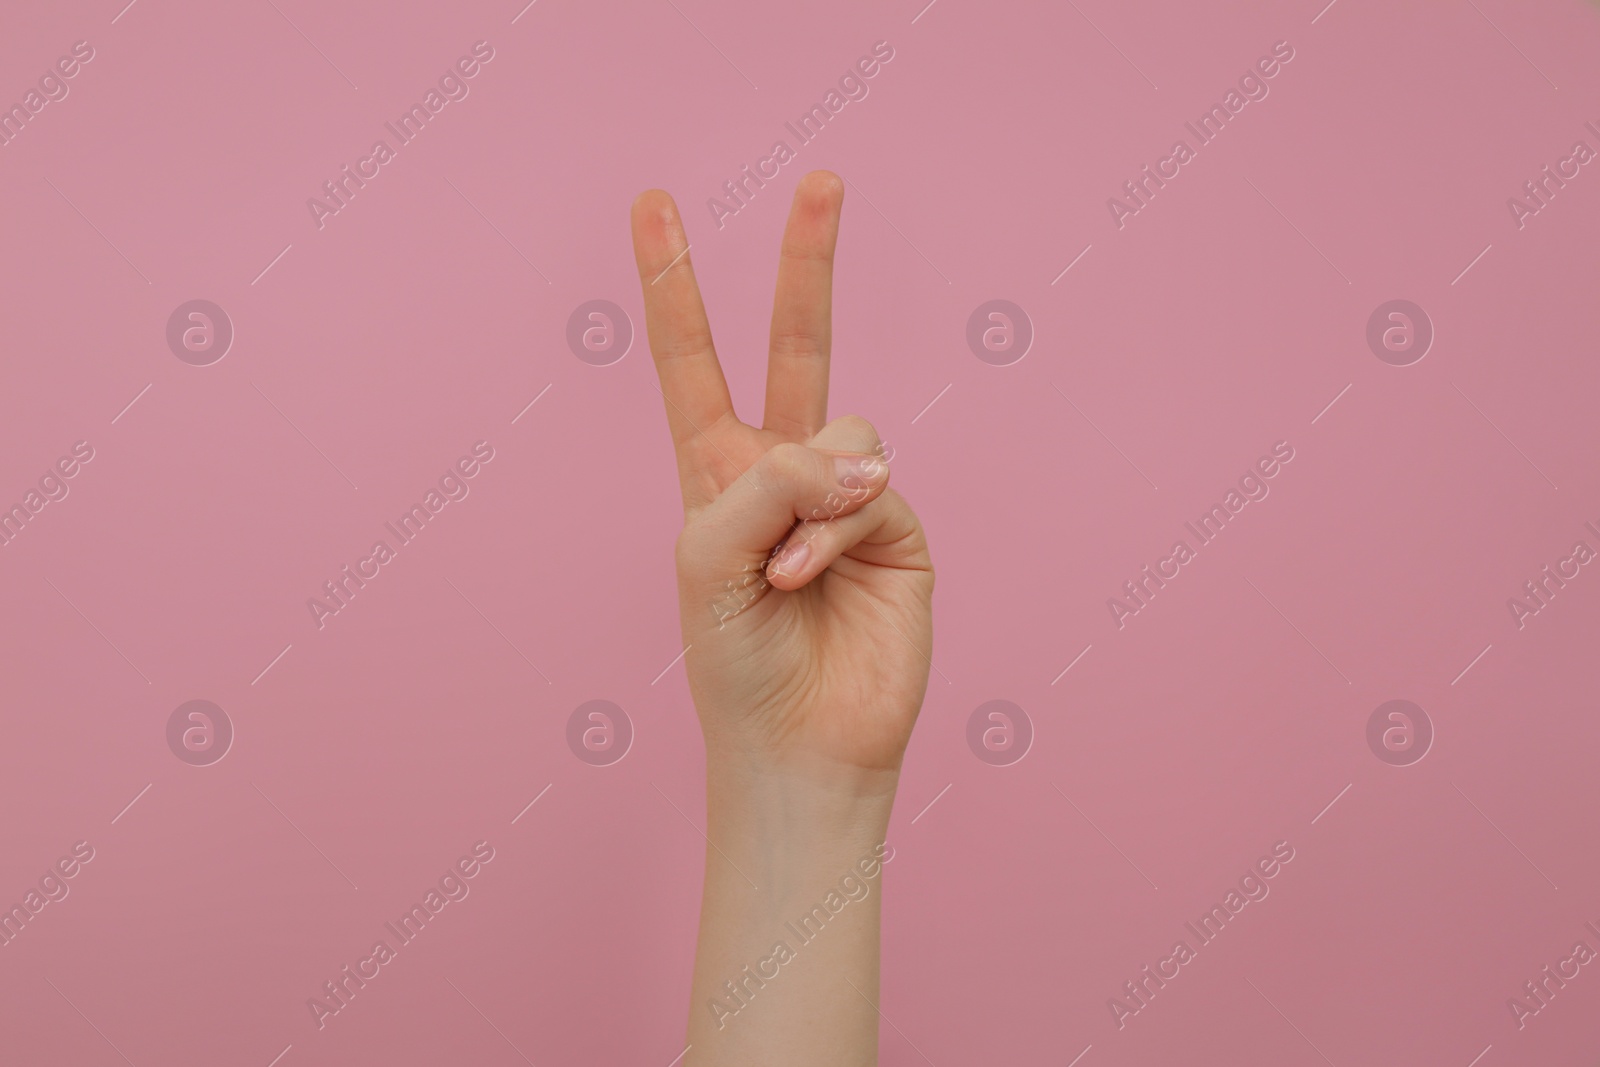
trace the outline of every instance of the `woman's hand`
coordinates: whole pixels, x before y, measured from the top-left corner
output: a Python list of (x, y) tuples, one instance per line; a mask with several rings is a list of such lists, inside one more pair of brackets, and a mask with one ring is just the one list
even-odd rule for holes
[(642, 193), (631, 207), (632, 236), (645, 300), (648, 332), (676, 452), (686, 518), (676, 551), (687, 674), (707, 745), (707, 856), (685, 1067), (808, 1066), (855, 1067), (876, 1063), (881, 892), (875, 892), (899, 767), (929, 679), (933, 574), (920, 523), (888, 482), (887, 453), (869, 422), (849, 417), (827, 422), (832, 266), (844, 186), (836, 175), (817, 170), (799, 183), (784, 236), (772, 320), (765, 414), (760, 428), (739, 422), (732, 408), (688, 254), (687, 234), (671, 197), (658, 189)]
[(760, 427), (735, 417), (693, 271), (684, 227), (671, 196), (660, 190), (645, 191), (632, 204), (632, 236), (645, 302), (648, 333), (676, 453), (686, 519), (676, 552), (688, 678), (708, 748), (708, 763), (726, 760), (757, 771), (843, 782), (893, 781), (925, 693), (931, 661), (931, 596), (935, 578), (921, 524), (888, 483), (888, 453), (869, 422), (848, 416), (827, 422), (832, 272), (844, 186), (834, 173), (814, 170), (799, 182), (782, 243), (770, 337), (765, 413)]

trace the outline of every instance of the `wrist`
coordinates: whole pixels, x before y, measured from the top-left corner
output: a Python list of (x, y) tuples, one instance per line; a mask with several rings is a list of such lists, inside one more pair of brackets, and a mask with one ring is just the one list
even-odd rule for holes
[(765, 753), (712, 742), (708, 737), (706, 766), (708, 809), (741, 810), (785, 809), (823, 829), (838, 829), (843, 823), (861, 823), (885, 829), (899, 783), (899, 768), (863, 768), (804, 753)]
[[(707, 751), (707, 833), (710, 840), (765, 891), (784, 897), (791, 892), (810, 893), (818, 879), (833, 879), (875, 851), (881, 856), (898, 781), (898, 771), (869, 771), (790, 756), (779, 760)], [(718, 864), (713, 853), (707, 863)]]

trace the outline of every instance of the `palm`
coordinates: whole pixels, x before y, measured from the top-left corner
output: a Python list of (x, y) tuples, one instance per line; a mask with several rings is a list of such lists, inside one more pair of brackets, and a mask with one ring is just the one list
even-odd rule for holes
[[(725, 494), (742, 480), (756, 493), (761, 462), (779, 446), (802, 444), (825, 452), (872, 453), (881, 443), (865, 421), (846, 418), (825, 426), (831, 318), (831, 272), (843, 187), (835, 175), (815, 171), (802, 180), (785, 233), (773, 317), (764, 426), (749, 426), (735, 417), (714, 349), (676, 207), (665, 193), (650, 191), (634, 202), (633, 237), (645, 298), (648, 330), (677, 456), (686, 520), (679, 550), (680, 597), (691, 687), (708, 736), (727, 733), (772, 755), (802, 754), (869, 769), (897, 767), (926, 688), (930, 659), (932, 570), (920, 525), (897, 494), (887, 489), (847, 522), (872, 532), (847, 546), (798, 588), (775, 588), (761, 578), (757, 555), (736, 562), (734, 552), (705, 553), (703, 527), (718, 525)], [(784, 539), (782, 531), (759, 547), (762, 554)]]

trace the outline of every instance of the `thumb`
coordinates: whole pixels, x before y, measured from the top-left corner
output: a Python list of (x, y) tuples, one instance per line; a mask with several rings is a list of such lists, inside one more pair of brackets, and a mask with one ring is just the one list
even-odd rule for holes
[(825, 522), (852, 514), (882, 494), (888, 483), (889, 467), (878, 455), (822, 449), (784, 442), (771, 449), (686, 526), (678, 542), (678, 566), (680, 577), (694, 584), (720, 585), (736, 574), (763, 570), (774, 547), (784, 541), (797, 522)]

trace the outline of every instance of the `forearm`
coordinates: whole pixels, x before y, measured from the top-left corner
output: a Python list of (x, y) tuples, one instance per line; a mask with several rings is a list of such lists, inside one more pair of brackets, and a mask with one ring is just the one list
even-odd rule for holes
[(794, 1067), (825, 1064), (829, 1067), (860, 1067), (876, 1064), (880, 915), (884, 840), (898, 772), (846, 772), (809, 767), (780, 770), (712, 751), (708, 753), (708, 839), (705, 884), (688, 1033), (688, 1067)]

